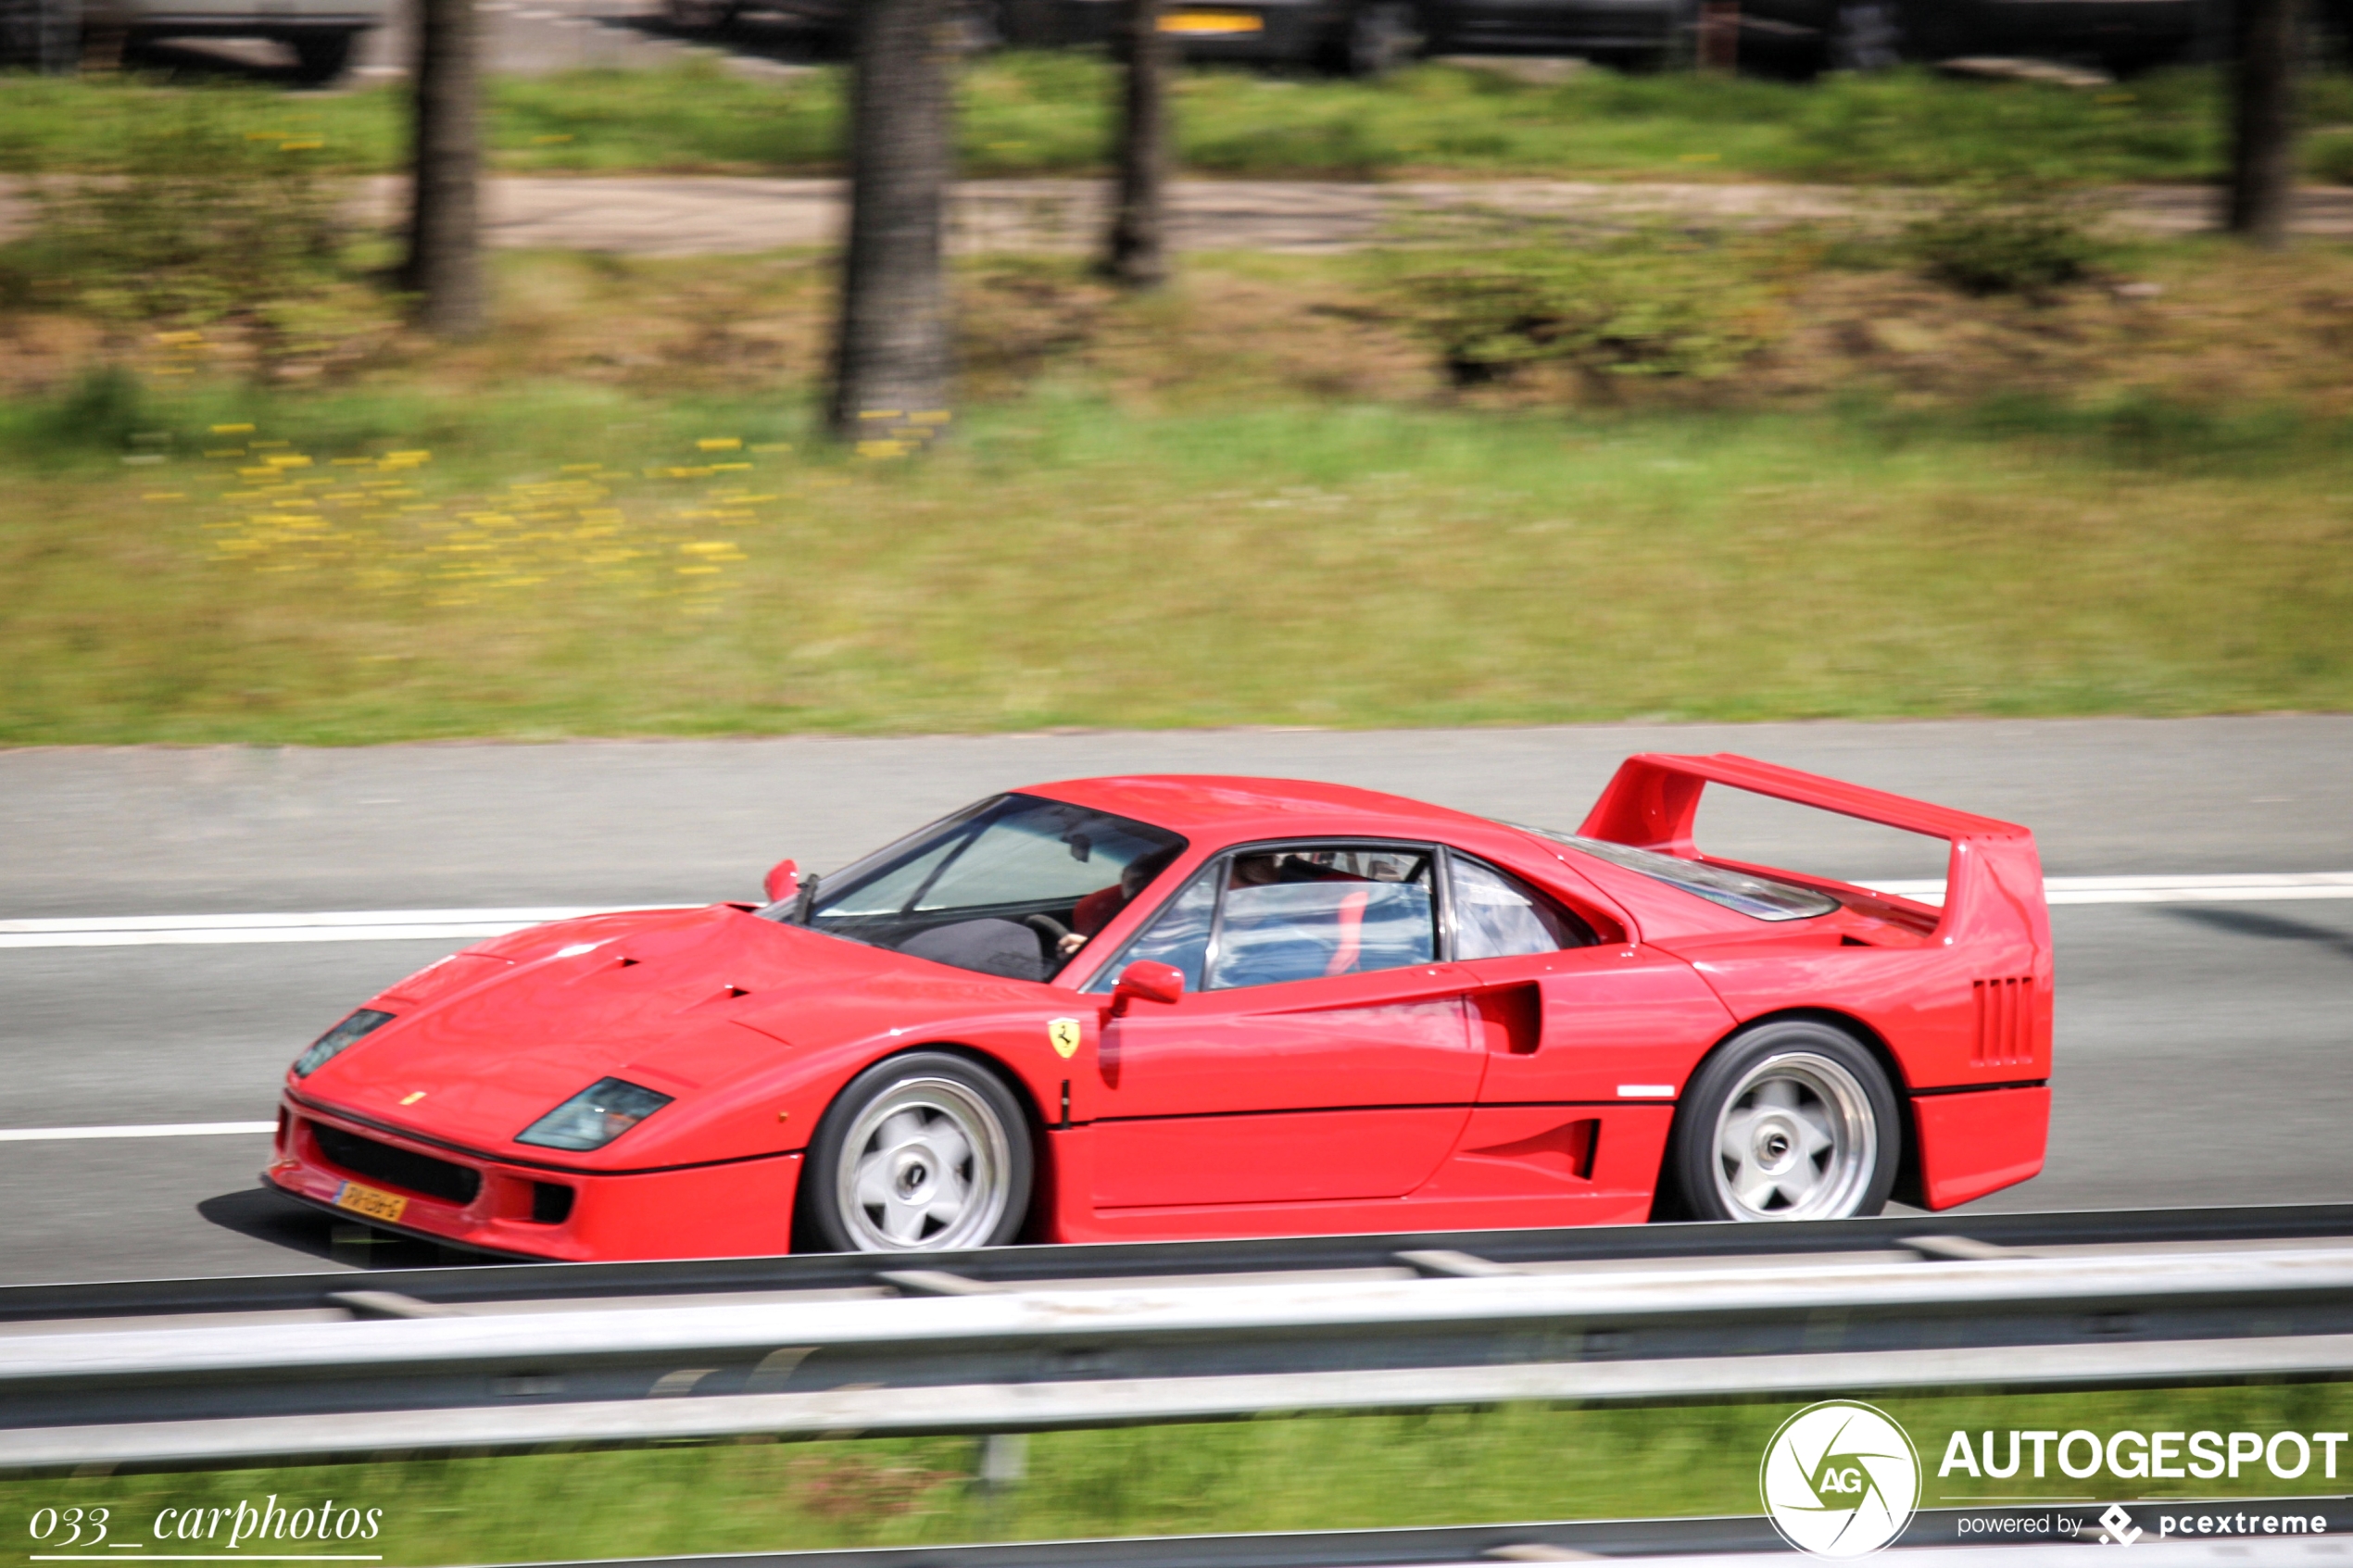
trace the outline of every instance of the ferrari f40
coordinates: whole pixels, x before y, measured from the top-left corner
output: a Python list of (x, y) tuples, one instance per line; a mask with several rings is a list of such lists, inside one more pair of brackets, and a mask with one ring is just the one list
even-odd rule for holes
[[(2053, 959), (2036, 847), (2025, 828), (1730, 755), (1629, 758), (1576, 832), (1516, 825), (1354, 788), (1233, 776), (1128, 776), (1059, 782), (993, 796), (821, 879), (778, 865), (763, 901), (573, 919), (480, 943), (374, 996), (300, 1054), (287, 1073), (269, 1185), (348, 1218), (482, 1251), (570, 1260), (948, 1249), (1002, 1244), (1532, 1226), (1676, 1218), (1768, 1222), (1875, 1214), (1891, 1199), (1943, 1210), (2033, 1176), (2044, 1160), (2052, 1054)], [(1692, 839), (1703, 791), (1744, 790), (1945, 841), (1942, 901), (1705, 855)]]

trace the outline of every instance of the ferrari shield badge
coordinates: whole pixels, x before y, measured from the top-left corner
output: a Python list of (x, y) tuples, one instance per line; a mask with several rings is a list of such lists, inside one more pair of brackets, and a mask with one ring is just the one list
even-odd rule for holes
[(1051, 1021), (1048, 1025), (1049, 1039), (1059, 1056), (1066, 1060), (1074, 1056), (1081, 1042), (1081, 1028), (1078, 1020), (1063, 1018)]

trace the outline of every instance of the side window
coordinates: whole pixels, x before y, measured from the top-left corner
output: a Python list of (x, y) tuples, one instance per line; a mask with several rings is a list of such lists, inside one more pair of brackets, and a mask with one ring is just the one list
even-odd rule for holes
[(1237, 855), (1228, 863), (1214, 963), (1205, 983), (1209, 988), (1240, 987), (1384, 970), (1434, 960), (1436, 948), (1430, 856), (1416, 850), (1333, 847)]
[(1537, 953), (1592, 945), (1597, 938), (1584, 922), (1558, 908), (1515, 877), (1459, 854), (1449, 854), (1449, 876), (1455, 926), (1455, 958), (1463, 960), (1489, 959)]
[(1134, 961), (1146, 960), (1172, 965), (1184, 972), (1187, 991), (1199, 991), (1215, 910), (1220, 868), (1214, 866), (1200, 874), (1168, 902), (1127, 949), (1117, 964), (1094, 976), (1086, 988), (1090, 992), (1109, 992), (1115, 983), (1118, 970)]

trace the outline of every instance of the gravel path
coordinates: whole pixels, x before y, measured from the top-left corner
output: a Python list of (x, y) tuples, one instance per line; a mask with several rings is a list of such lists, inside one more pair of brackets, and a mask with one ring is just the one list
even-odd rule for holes
[[(1378, 242), (1392, 222), (1410, 215), (1480, 209), (1622, 221), (1667, 220), (1753, 225), (1830, 220), (1868, 211), (1885, 199), (1877, 192), (1818, 185), (1523, 181), (1372, 183), (1294, 181), (1182, 181), (1174, 185), (1175, 241), (1181, 249), (1316, 254), (1345, 252)], [(484, 205), (491, 241), (496, 245), (663, 257), (741, 254), (828, 244), (839, 231), (844, 186), (833, 179), (674, 176), (507, 176), (490, 180)], [(1101, 226), (1105, 184), (1087, 178), (969, 181), (956, 187), (951, 243), (963, 251), (1056, 250), (1088, 246)], [(2221, 194), (2204, 187), (2148, 186), (2112, 192), (2118, 220), (2145, 233), (2186, 234), (2215, 226)], [(2319, 237), (2353, 238), (2353, 188), (2311, 187), (2298, 199), (2297, 232)], [(362, 182), (356, 205), (366, 221), (391, 223), (405, 199), (405, 181), (380, 176)], [(0, 182), (0, 240), (19, 233), (30, 214), (20, 182)]]

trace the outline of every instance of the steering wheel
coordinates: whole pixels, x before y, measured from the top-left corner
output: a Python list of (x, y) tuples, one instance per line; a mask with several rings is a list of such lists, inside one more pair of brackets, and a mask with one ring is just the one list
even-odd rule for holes
[(1060, 949), (1061, 941), (1074, 934), (1067, 925), (1043, 913), (1026, 916), (1022, 922), (1038, 933), (1043, 960), (1050, 972), (1060, 965), (1063, 957)]

